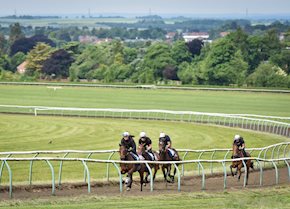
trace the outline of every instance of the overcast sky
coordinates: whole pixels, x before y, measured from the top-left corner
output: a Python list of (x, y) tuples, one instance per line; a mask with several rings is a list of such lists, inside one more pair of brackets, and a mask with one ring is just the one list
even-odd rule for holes
[(227, 14), (245, 14), (247, 8), (249, 14), (290, 14), (290, 0), (0, 0), (0, 16), (14, 14), (15, 9), (18, 15), (29, 14), (40, 14), (44, 15), (49, 14), (88, 14), (89, 8), (92, 14), (111, 14), (115, 13), (122, 14), (149, 14), (150, 9), (153, 14), (218, 14), (222, 15)]

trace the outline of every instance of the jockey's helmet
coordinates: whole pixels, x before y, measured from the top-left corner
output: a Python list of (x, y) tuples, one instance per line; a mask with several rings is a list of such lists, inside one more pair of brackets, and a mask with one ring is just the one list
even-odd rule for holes
[(140, 132), (140, 137), (143, 138), (141, 137), (146, 137), (146, 133), (144, 132)]
[(124, 132), (123, 135), (123, 137), (126, 137), (130, 135), (129, 132)]
[(161, 138), (165, 137), (165, 133), (163, 132), (160, 133), (160, 138)]
[(236, 140), (240, 139), (240, 135), (235, 135), (234, 138), (234, 140)]

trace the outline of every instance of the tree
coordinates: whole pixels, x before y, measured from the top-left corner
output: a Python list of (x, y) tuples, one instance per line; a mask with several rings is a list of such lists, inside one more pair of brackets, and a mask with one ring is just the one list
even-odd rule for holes
[(43, 35), (36, 35), (29, 38), (21, 38), (15, 41), (11, 46), (10, 51), (10, 55), (12, 56), (18, 52), (22, 52), (26, 54), (27, 53), (39, 42), (45, 43), (53, 47), (55, 47), (55, 43), (50, 39)]
[(10, 28), (9, 41), (11, 44), (15, 42), (17, 40), (24, 37), (24, 35), (22, 31), (21, 27), (19, 23), (15, 23), (15, 24), (10, 25)]
[(47, 44), (43, 43), (39, 43), (28, 53), (27, 57), (27, 61), (28, 61), (26, 68), (27, 68), (26, 74), (29, 75), (35, 75), (35, 73), (41, 74), (40, 73), (42, 72), (42, 68), (43, 64), (50, 56), (53, 52), (53, 48)]
[(239, 80), (244, 78), (246, 71), (248, 67), (247, 63), (243, 59), (241, 51), (237, 49), (231, 41), (224, 38), (217, 41), (212, 45), (205, 58), (201, 64), (201, 70), (203, 79), (205, 83), (213, 85), (222, 85), (237, 84), (241, 85), (242, 82)]
[(71, 38), (69, 32), (64, 30), (62, 30), (57, 34), (56, 38), (63, 41), (68, 42), (72, 41), (71, 40)]
[(9, 62), (9, 58), (8, 56), (4, 54), (0, 54), (0, 71), (3, 70), (9, 70), (10, 67)]
[(26, 56), (23, 52), (19, 52), (17, 53), (13, 56), (11, 57), (10, 62), (10, 69), (13, 73), (14, 72), (16, 71), (18, 66), (25, 61), (26, 57)]
[(172, 66), (166, 66), (163, 71), (162, 74), (163, 74), (163, 78), (166, 80), (178, 80), (176, 68)]
[(174, 43), (171, 50), (172, 54), (172, 58), (174, 59), (177, 64), (178, 65), (183, 62), (190, 62), (191, 60), (191, 55), (185, 42), (181, 40), (179, 40)]
[(187, 43), (186, 44), (190, 53), (191, 53), (192, 57), (200, 55), (201, 51), (202, 48), (204, 44), (203, 41), (202, 41), (198, 39), (195, 39)]
[(6, 40), (4, 35), (1, 33), (0, 34), (0, 55), (5, 53), (7, 49), (8, 45), (8, 41)]
[(286, 49), (287, 50), (282, 50), (281, 53), (276, 54), (271, 57), (270, 56), (270, 61), (274, 64), (280, 67), (288, 74), (290, 74), (290, 51)]
[(255, 71), (254, 73), (253, 73), (249, 76), (247, 81), (249, 85), (251, 85), (261, 87), (287, 87), (288, 77), (287, 79), (287, 74), (280, 68), (270, 63), (261, 63)]
[(44, 61), (42, 68), (42, 72), (47, 75), (49, 75), (53, 77), (62, 78), (67, 78), (69, 75), (69, 68), (71, 64), (73, 61), (73, 59), (70, 54), (63, 49), (61, 49), (52, 53), (50, 57)]
[(164, 43), (155, 43), (150, 46), (147, 51), (143, 61), (143, 68), (152, 69), (154, 73), (154, 76), (155, 80), (160, 79), (163, 77), (163, 70), (168, 66), (176, 66), (175, 62), (172, 58), (170, 48), (170, 46)]

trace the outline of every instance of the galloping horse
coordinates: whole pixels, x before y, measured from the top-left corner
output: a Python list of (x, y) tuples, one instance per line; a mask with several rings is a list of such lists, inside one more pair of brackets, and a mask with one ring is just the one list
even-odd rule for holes
[[(138, 148), (137, 154), (141, 155), (146, 159), (144, 160), (153, 161), (152, 158), (149, 153), (145, 151), (145, 148), (143, 144), (140, 144)], [(149, 164), (150, 168), (154, 168), (153, 180), (153, 182), (156, 176), (156, 174), (159, 169), (159, 165), (157, 164)], [(156, 151), (155, 153), (153, 150), (153, 154), (155, 159), (154, 161), (158, 161), (159, 160), (159, 156)], [(145, 177), (145, 183), (146, 183), (150, 182), (148, 180), (149, 173), (148, 171)]]
[[(231, 166), (230, 167), (232, 176), (237, 175), (237, 173), (239, 173), (238, 178), (239, 181), (241, 176), (242, 171), (241, 170), (244, 165), (243, 164), (242, 160), (239, 161), (233, 161)], [(249, 153), (247, 151), (247, 156), (243, 156), (243, 154), (241, 150), (240, 151), (238, 146), (234, 144), (233, 147), (233, 152), (232, 159), (246, 157), (251, 157)], [(249, 170), (250, 168), (254, 169), (253, 166), (253, 162), (249, 159), (245, 161), (246, 165), (247, 172), (246, 181), (246, 186), (248, 183), (249, 174)], [(232, 168), (236, 168), (237, 169), (235, 173), (233, 173)]]
[[(160, 141), (159, 144), (159, 161), (180, 161), (180, 159), (177, 151), (173, 149), (174, 150), (176, 154), (175, 154), (174, 158), (170, 157), (169, 153), (168, 153), (169, 151), (165, 149), (166, 145), (163, 141)], [(171, 173), (171, 164), (162, 164), (162, 171), (164, 176), (164, 180), (170, 183), (173, 183), (174, 181), (174, 177), (176, 173), (176, 168), (174, 168), (174, 173), (173, 175), (169, 174)], [(168, 176), (170, 179), (169, 181), (167, 178)], [(177, 166), (179, 165), (177, 164), (176, 164)], [(165, 171), (166, 169), (166, 173)]]
[[(121, 169), (121, 173), (123, 174), (127, 173), (127, 177), (125, 183), (128, 191), (130, 190), (132, 185), (133, 179), (132, 177), (134, 172), (138, 171), (140, 175), (140, 180), (141, 190), (142, 192), (144, 173), (146, 171), (146, 167), (145, 164), (138, 164), (140, 165), (134, 164), (130, 164), (120, 163)], [(135, 160), (132, 155), (126, 148), (126, 147), (120, 144), (119, 147), (120, 159), (124, 161), (135, 161)]]

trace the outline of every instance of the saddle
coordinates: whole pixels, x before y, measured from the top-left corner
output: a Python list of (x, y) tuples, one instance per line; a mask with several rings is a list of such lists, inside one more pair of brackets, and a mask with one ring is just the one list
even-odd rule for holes
[(177, 156), (176, 151), (174, 149), (168, 148), (167, 153), (168, 151), (169, 156), (173, 159), (171, 160), (175, 160), (175, 159)]

